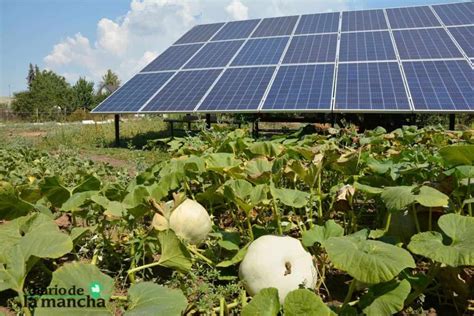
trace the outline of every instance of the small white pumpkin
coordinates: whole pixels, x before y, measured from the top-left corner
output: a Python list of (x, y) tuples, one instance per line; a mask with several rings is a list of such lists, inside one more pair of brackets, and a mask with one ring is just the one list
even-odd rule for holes
[(165, 216), (169, 215), (169, 218), (166, 218), (160, 214), (155, 214), (153, 221), (153, 226), (158, 230), (163, 230), (170, 228), (180, 237), (192, 244), (198, 244), (205, 240), (212, 229), (212, 224), (210, 216), (204, 207), (196, 201), (189, 199), (187, 199), (181, 203), (173, 210), (172, 210), (170, 215), (166, 214)]
[(303, 285), (308, 288), (314, 288), (317, 281), (317, 274), (313, 262), (312, 257), (303, 247), (298, 239), (286, 236), (287, 237), (269, 235), (265, 235), (257, 239), (251, 243), (239, 269), (239, 275), (244, 284), (248, 293), (252, 296), (256, 294), (261, 290), (265, 288), (273, 287), (278, 289), (280, 302), (283, 303), (287, 294)]

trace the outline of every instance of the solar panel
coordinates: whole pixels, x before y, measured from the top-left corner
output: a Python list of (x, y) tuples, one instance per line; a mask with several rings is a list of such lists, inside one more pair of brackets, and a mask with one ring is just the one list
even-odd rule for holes
[(376, 31), (373, 32), (342, 33), (340, 45), (339, 58), (340, 62), (349, 61), (359, 61), (382, 60), (396, 60), (396, 57), (389, 31)]
[(415, 7), (401, 8), (387, 9), (386, 11), (389, 19), (390, 25), (392, 29), (399, 29), (408, 28), (425, 27), (442, 26), (439, 22), (436, 17), (428, 6), (424, 6), (422, 7)]
[(321, 13), (323, 14), (318, 14), (302, 15), (300, 21), (296, 30), (294, 34), (306, 34), (323, 33), (338, 32), (339, 21), (340, 13)]
[(474, 110), (474, 72), (470, 66), (466, 61), (419, 61), (415, 62), (403, 62), (404, 69), (414, 105), (415, 110), (446, 111)]
[(464, 2), (460, 3), (442, 5), (438, 5), (432, 6), (445, 25), (459, 25), (474, 24), (474, 2)]
[(289, 35), (291, 34), (298, 19), (298, 16), (289, 16), (287, 17), (267, 18), (263, 20), (259, 26), (255, 31), (251, 37), (263, 37), (274, 36)]
[(463, 57), (461, 53), (447, 33), (443, 28), (435, 28), (433, 29), (419, 29), (396, 31), (393, 32), (399, 53), (401, 59), (422, 59), (445, 58), (450, 58)]
[(205, 42), (209, 40), (225, 23), (216, 23), (214, 24), (198, 25), (194, 27), (180, 38), (175, 44), (195, 43), (200, 42)]
[(197, 68), (223, 67), (226, 66), (244, 42), (242, 39), (237, 41), (211, 42), (207, 44), (185, 65), (184, 69)]
[(192, 112), (193, 110), (222, 71), (223, 70), (205, 70), (187, 71), (179, 72), (146, 106), (143, 110), (143, 112)]
[(204, 44), (190, 44), (192, 45), (172, 46), (170, 47), (144, 68), (142, 72), (152, 71), (171, 70), (177, 70), (181, 68)]
[(265, 65), (276, 64), (278, 63), (290, 37), (279, 37), (277, 38), (255, 39), (251, 39), (247, 41), (247, 42), (233, 61), (231, 66), (244, 65)]
[(96, 113), (107, 112), (119, 113), (117, 112), (137, 112), (156, 91), (166, 83), (169, 78), (175, 73), (173, 72), (165, 72), (161, 73), (139, 74), (135, 76), (116, 91), (97, 107), (92, 111)]
[(323, 35), (315, 35), (295, 36), (292, 40), (283, 60), (283, 64), (300, 63), (330, 62), (335, 62), (337, 43), (337, 34), (325, 34)]
[(349, 11), (343, 12), (342, 23), (342, 32), (350, 31), (371, 30), (380, 30), (388, 28), (386, 23), (385, 16), (383, 10), (365, 10), (363, 11)]
[[(473, 111), (474, 53), (474, 1), (453, 4), (344, 12), (334, 12), (217, 23), (195, 26), (148, 65), (136, 76), (98, 106), (94, 112), (116, 113), (231, 112), (299, 111), (344, 112), (372, 111), (380, 112), (447, 111)], [(412, 103), (409, 87), (414, 95)]]
[(378, 62), (376, 63), (361, 63), (339, 64), (338, 71), (335, 110), (349, 110), (358, 111), (362, 110), (369, 111), (410, 111), (410, 107), (398, 63), (394, 62)]
[(474, 26), (468, 26), (466, 27), (451, 27), (450, 26), (449, 31), (454, 37), (458, 43), (464, 51), (469, 57), (474, 57)]
[(214, 111), (257, 111), (259, 105), (276, 67), (251, 67), (246, 68), (228, 68), (210, 92), (198, 109), (199, 112)]
[(319, 65), (311, 65), (283, 66), (279, 69), (270, 91), (263, 106), (262, 110), (305, 110), (309, 111), (324, 110), (329, 111), (331, 107), (332, 89), (334, 70), (334, 64), (321, 64)]
[(212, 39), (212, 41), (220, 40), (237, 39), (243, 39), (248, 37), (252, 32), (258, 24), (260, 20), (258, 18), (253, 20), (235, 21), (227, 23)]

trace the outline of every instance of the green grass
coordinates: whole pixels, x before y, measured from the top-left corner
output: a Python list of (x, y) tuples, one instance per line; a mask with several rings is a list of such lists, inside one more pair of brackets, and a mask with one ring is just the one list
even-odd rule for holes
[(40, 125), (29, 123), (7, 123), (0, 126), (0, 142), (6, 146), (13, 146), (17, 144), (25, 145), (33, 148), (50, 152), (65, 149), (77, 150), (79, 154), (92, 159), (96, 159), (107, 162), (108, 159), (120, 160), (130, 164), (144, 163), (150, 165), (167, 158), (168, 153), (158, 150), (146, 150), (148, 142), (155, 139), (167, 137), (167, 127), (161, 118), (131, 118), (120, 122), (121, 142), (120, 147), (115, 148), (115, 131), (113, 123), (92, 125), (84, 125), (77, 123), (59, 125), (55, 123), (47, 123)]

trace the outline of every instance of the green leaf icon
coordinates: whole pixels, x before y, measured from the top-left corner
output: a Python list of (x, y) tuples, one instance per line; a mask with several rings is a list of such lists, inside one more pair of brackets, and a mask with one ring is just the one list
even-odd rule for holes
[(92, 282), (89, 287), (90, 293), (92, 298), (96, 299), (100, 298), (101, 294), (100, 295), (101, 289), (102, 289), (100, 284), (97, 282)]

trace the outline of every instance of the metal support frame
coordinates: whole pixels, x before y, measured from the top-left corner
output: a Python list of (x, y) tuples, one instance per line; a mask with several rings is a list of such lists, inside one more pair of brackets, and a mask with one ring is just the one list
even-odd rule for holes
[(120, 116), (119, 114), (115, 114), (114, 116), (115, 128), (115, 145), (116, 147), (120, 147)]
[(455, 130), (455, 114), (450, 114), (449, 117), (449, 128), (451, 131)]
[(211, 114), (206, 114), (206, 128), (209, 129), (211, 128)]

